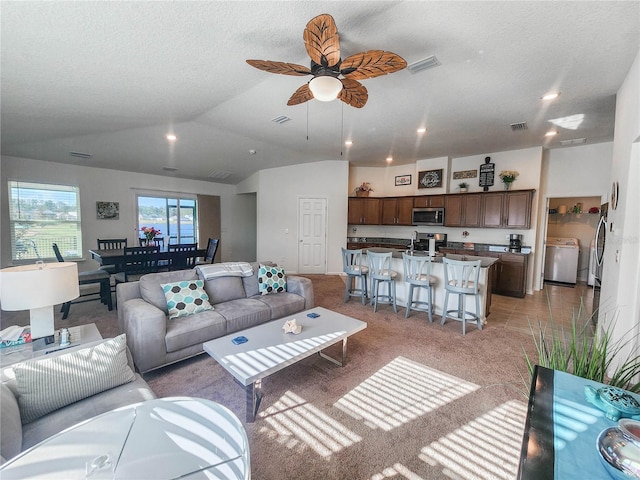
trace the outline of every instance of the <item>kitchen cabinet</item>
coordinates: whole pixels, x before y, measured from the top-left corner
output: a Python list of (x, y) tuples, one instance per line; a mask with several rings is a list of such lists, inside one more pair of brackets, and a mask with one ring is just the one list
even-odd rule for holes
[(445, 206), (444, 195), (429, 195), (427, 196), (421, 196), (413, 197), (414, 199), (413, 206), (416, 208), (440, 208)]
[(504, 195), (501, 191), (500, 193), (488, 193), (482, 196), (482, 217), (481, 226), (488, 228), (498, 228), (502, 227), (503, 221), (503, 215)]
[(350, 197), (348, 200), (348, 223), (355, 225), (376, 225), (380, 224), (381, 214), (381, 203), (380, 198), (364, 198)]
[(386, 225), (412, 225), (412, 212), (414, 201), (413, 197), (396, 197), (394, 198), (382, 198), (382, 207), (381, 224)]
[(445, 226), (450, 227), (479, 227), (481, 222), (481, 194), (462, 194), (458, 195), (447, 195), (445, 198)]
[(526, 229), (530, 228), (531, 206), (533, 190), (524, 190), (522, 191), (512, 191), (484, 194), (482, 198), (482, 219), (481, 226), (487, 228), (511, 228)]

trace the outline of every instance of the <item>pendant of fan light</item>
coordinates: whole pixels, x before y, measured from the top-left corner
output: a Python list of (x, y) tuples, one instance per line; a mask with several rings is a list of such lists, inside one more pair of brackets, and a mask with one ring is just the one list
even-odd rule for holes
[(322, 14), (309, 21), (303, 35), (306, 50), (311, 59), (311, 68), (290, 63), (266, 60), (247, 60), (248, 65), (272, 73), (299, 76), (313, 75), (311, 81), (297, 89), (286, 104), (296, 105), (315, 98), (321, 101), (331, 101), (336, 98), (356, 108), (362, 108), (368, 100), (368, 91), (358, 80), (377, 77), (404, 69), (407, 64), (405, 60), (395, 53), (379, 50), (372, 50), (352, 55), (341, 61), (340, 52), (339, 37), (334, 19), (328, 14)]

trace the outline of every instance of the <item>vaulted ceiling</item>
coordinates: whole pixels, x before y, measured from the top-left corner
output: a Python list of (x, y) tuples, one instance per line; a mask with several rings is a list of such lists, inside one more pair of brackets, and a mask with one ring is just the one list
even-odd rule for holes
[[(616, 93), (637, 54), (640, 41), (640, 2), (438, 1), (251, 2), (239, 1), (118, 2), (6, 1), (1, 3), (1, 154), (49, 161), (236, 184), (261, 169), (307, 162), (341, 159), (360, 166), (385, 166), (388, 155), (396, 165), (441, 156), (456, 157), (539, 146), (555, 148), (569, 140), (586, 138), (586, 144), (613, 140)], [(302, 35), (308, 20), (322, 13), (330, 13), (338, 26), (342, 57), (365, 50), (382, 49), (400, 54), (410, 64), (435, 54), (440, 65), (413, 74), (408, 70), (362, 81), (369, 93), (368, 103), (360, 110), (338, 102), (313, 101), (289, 107), (286, 100), (311, 77), (275, 75), (248, 66), (246, 59), (278, 60), (309, 66)], [(541, 97), (552, 90), (562, 92), (556, 100), (544, 102)], [(281, 115), (290, 118), (284, 124), (272, 121)], [(514, 130), (510, 125), (524, 122), (527, 128)], [(164, 138), (168, 132), (178, 136), (173, 143)], [(72, 156), (70, 152), (89, 154), (89, 159)], [(544, 137), (549, 129), (559, 132), (553, 137)]]

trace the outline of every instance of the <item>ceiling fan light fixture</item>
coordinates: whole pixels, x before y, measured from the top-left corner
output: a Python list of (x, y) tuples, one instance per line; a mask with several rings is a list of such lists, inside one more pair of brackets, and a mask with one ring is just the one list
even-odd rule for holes
[(325, 76), (318, 76), (312, 79), (309, 83), (309, 88), (313, 94), (314, 98), (320, 101), (327, 102), (335, 100), (343, 87), (342, 82), (336, 77), (324, 75)]

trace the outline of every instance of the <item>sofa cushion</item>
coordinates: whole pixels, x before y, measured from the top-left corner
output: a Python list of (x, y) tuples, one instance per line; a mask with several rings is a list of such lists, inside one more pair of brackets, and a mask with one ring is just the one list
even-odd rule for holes
[(226, 302), (216, 305), (216, 311), (225, 317), (227, 326), (227, 334), (235, 332), (239, 330), (244, 329), (263, 323), (271, 319), (271, 314), (270, 309), (265, 303), (252, 299), (241, 299)]
[(5, 459), (9, 459), (22, 452), (22, 441), (23, 437), (21, 419), (18, 403), (13, 393), (5, 383), (0, 383), (0, 455)]
[(86, 348), (52, 358), (31, 360), (19, 364), (14, 367), (18, 393), (18, 400), (23, 425), (48, 413), (87, 397), (134, 380), (135, 376), (128, 364), (126, 340), (126, 335), (123, 334), (115, 338), (108, 340), (93, 347)]
[(205, 289), (209, 296), (210, 303), (214, 305), (236, 299), (246, 298), (246, 295), (243, 284), (242, 277), (234, 276), (227, 277), (221, 277), (208, 280), (205, 281)]
[(301, 311), (305, 309), (305, 298), (293, 293), (283, 292), (276, 295), (258, 295), (253, 298), (268, 305), (271, 311), (271, 319), (278, 319)]
[(287, 285), (285, 272), (283, 268), (275, 266), (269, 266), (261, 264), (259, 269), (258, 278), (258, 282), (259, 290), (262, 295), (266, 295), (276, 293), (285, 292)]
[(184, 280), (198, 280), (197, 272), (193, 269), (188, 270), (180, 270), (168, 272), (164, 272), (149, 274), (142, 276), (139, 281), (140, 291), (140, 296), (146, 301), (161, 310), (168, 315), (167, 303), (161, 284), (171, 283)]
[(250, 298), (260, 293), (258, 287), (258, 275), (261, 264), (268, 266), (275, 266), (274, 262), (268, 261), (264, 261), (262, 262), (251, 262), (250, 264), (253, 270), (253, 276), (243, 277), (243, 283), (247, 298)]
[(226, 320), (217, 310), (217, 305), (215, 310), (209, 310), (198, 313), (177, 321), (167, 322), (165, 340), (166, 352), (172, 352), (198, 344), (201, 344), (214, 338), (227, 334)]
[(174, 282), (161, 285), (163, 289), (167, 303), (167, 307), (170, 319), (187, 316), (204, 311), (214, 309), (209, 302), (209, 298), (207, 294), (204, 290), (204, 281), (200, 280), (183, 280), (185, 281)]

